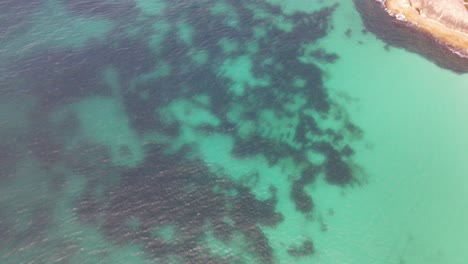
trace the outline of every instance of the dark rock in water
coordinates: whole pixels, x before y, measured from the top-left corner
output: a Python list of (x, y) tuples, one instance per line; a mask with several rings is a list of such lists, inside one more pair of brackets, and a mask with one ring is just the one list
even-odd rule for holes
[(341, 155), (345, 156), (346, 157), (352, 156), (354, 154), (354, 150), (348, 145), (346, 145), (341, 151)]
[[(270, 226), (274, 226), (283, 220), (283, 216), (275, 211), (275, 207), (277, 202), (275, 197), (268, 199), (270, 200), (262, 201), (257, 200), (251, 192), (245, 187), (239, 187), (239, 194), (235, 201), (232, 211), (233, 216), (233, 220), (238, 224), (243, 225), (246, 221), (247, 223), (249, 218), (253, 218), (257, 222), (263, 225)], [(246, 216), (250, 216), (248, 219)]]
[(312, 240), (308, 239), (309, 240), (305, 240), (300, 246), (291, 246), (287, 251), (288, 254), (295, 257), (303, 257), (311, 255), (315, 253), (315, 250), (314, 245)]
[(352, 174), (348, 164), (347, 164), (342, 160), (340, 159), (338, 155), (331, 155), (327, 160), (325, 165), (325, 169), (326, 179), (328, 183), (339, 185), (343, 185), (349, 182), (352, 178)]
[(323, 153), (326, 157), (325, 165), (324, 170), (326, 177), (326, 181), (331, 184), (338, 185), (344, 185), (348, 183), (352, 180), (352, 172), (350, 166), (343, 160), (341, 155), (339, 151), (334, 148), (330, 143), (324, 142), (314, 144), (314, 149)]
[(321, 135), (324, 133), (318, 126), (317, 122), (312, 117), (301, 114), (300, 117), (300, 121), (296, 129), (295, 140), (304, 144), (305, 144), (310, 140), (306, 137), (307, 133), (311, 133), (314, 135)]
[(295, 204), (297, 210), (303, 213), (310, 213), (313, 209), (313, 202), (311, 197), (304, 191), (304, 187), (299, 181), (295, 181), (293, 184), (291, 192), (291, 197), (293, 200)]
[(314, 182), (319, 172), (319, 168), (315, 166), (311, 165), (306, 168), (305, 168), (301, 174), (301, 178), (299, 180), (302, 184), (306, 185)]
[(339, 59), (339, 55), (338, 55), (335, 53), (328, 53), (323, 49), (318, 49), (313, 51), (308, 55), (310, 55), (320, 61), (326, 62), (329, 63), (334, 63)]
[(310, 166), (303, 170), (300, 178), (294, 182), (292, 186), (290, 195), (295, 204), (297, 210), (303, 213), (308, 213), (312, 212), (314, 205), (312, 198), (308, 195), (304, 189), (307, 185), (314, 182), (320, 169), (314, 166)]

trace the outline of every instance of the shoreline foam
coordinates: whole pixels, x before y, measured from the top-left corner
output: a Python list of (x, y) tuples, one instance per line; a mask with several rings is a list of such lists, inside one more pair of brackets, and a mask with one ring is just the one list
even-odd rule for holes
[[(468, 27), (463, 31), (455, 29), (446, 23), (429, 17), (424, 13), (417, 9), (419, 8), (413, 6), (410, 0), (388, 0), (384, 1), (381, 1), (388, 13), (400, 21), (404, 21), (412, 25), (420, 30), (428, 33), (441, 43), (448, 46), (451, 51), (460, 56), (468, 58), (468, 33)], [(446, 0), (446, 5), (456, 6), (458, 4), (454, 1)], [(454, 12), (454, 16), (450, 18), (454, 20), (462, 20), (463, 18), (456, 17)], [(431, 9), (433, 7), (428, 4)], [(459, 16), (462, 13), (458, 13)]]

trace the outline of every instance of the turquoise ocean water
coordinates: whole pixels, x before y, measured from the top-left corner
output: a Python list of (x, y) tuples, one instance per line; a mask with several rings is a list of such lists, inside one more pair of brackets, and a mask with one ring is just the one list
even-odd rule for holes
[(367, 30), (353, 1), (280, 0), (170, 0), (47, 0), (39, 1), (5, 0), (0, 3), (0, 263), (76, 263), (85, 264), (196, 263), (463, 264), (468, 257), (468, 198), (468, 75), (438, 66), (429, 59), (386, 43)]

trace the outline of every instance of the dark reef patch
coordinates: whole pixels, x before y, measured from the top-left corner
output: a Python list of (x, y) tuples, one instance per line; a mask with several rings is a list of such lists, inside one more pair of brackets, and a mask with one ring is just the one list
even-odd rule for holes
[(110, 96), (112, 92), (110, 87), (102, 81), (102, 71), (111, 66), (117, 69), (122, 86), (127, 87), (130, 79), (154, 67), (154, 57), (143, 42), (129, 39), (120, 39), (116, 40), (109, 40), (109, 43), (92, 43), (80, 50), (64, 49), (48, 50), (48, 51), (15, 61), (8, 70), (16, 78), (21, 77), (29, 84), (28, 91), (36, 95), (40, 100), (41, 111), (49, 111), (58, 106), (72, 103), (80, 99), (92, 96)]
[(309, 55), (320, 61), (322, 61), (328, 63), (335, 63), (339, 58), (339, 56), (337, 54), (333, 53), (328, 53), (323, 49), (316, 49), (318, 50), (311, 51)]
[[(272, 190), (273, 197), (265, 201), (257, 200), (247, 187), (242, 187), (240, 186), (236, 188), (238, 195), (234, 202), (232, 212), (235, 225), (253, 225), (257, 223), (268, 226), (274, 226), (283, 220), (283, 217), (279, 214), (275, 212), (275, 208), (277, 200)], [(250, 217), (244, 219), (248, 214)]]
[(311, 133), (314, 135), (323, 135), (324, 132), (319, 128), (317, 122), (312, 117), (304, 115), (302, 112), (300, 116), (300, 121), (296, 129), (295, 140), (299, 142), (308, 142), (307, 133)]
[(17, 139), (14, 139), (7, 143), (7, 142), (0, 144), (0, 183), (4, 184), (3, 180), (5, 181), (14, 177), (16, 173), (16, 168), (18, 165), (21, 151), (18, 147)]
[[(214, 15), (208, 10), (219, 1), (167, 1), (161, 16), (138, 16), (134, 1), (62, 0), (71, 15), (109, 17), (117, 27), (105, 36), (106, 42), (91, 41), (84, 47), (73, 49), (48, 49), (12, 62), (7, 71), (24, 82), (28, 94), (38, 99), (20, 146), (40, 161), (41, 168), (50, 175), (45, 185), (52, 190), (49, 195), (55, 199), (63, 193), (65, 182), (73, 177), (84, 187), (76, 187), (80, 193), (73, 197), (73, 216), (81, 223), (97, 228), (104, 238), (120, 246), (139, 245), (155, 262), (170, 263), (173, 257), (181, 263), (244, 263), (242, 257), (214, 251), (206, 240), (215, 239), (217, 244), (228, 248), (241, 241), (259, 263), (277, 263), (273, 249), (263, 227), (274, 228), (288, 217), (278, 212), (276, 190), (271, 186), (266, 200), (259, 200), (250, 186), (258, 184), (261, 171), (243, 175), (247, 180), (234, 180), (220, 169), (197, 158), (197, 146), (187, 134), (206, 135), (221, 133), (230, 135), (234, 140), (233, 157), (264, 155), (270, 166), (282, 165), (279, 161), (289, 161), (299, 168), (305, 168), (299, 178), (293, 180), (290, 195), (299, 211), (308, 214), (314, 210), (313, 200), (305, 191), (306, 186), (313, 183), (319, 174), (324, 172), (328, 183), (342, 186), (350, 182), (353, 176), (347, 160), (355, 153), (341, 132), (319, 127), (321, 120), (331, 118), (336, 107), (325, 86), (321, 68), (316, 65), (299, 61), (306, 45), (323, 38), (332, 27), (330, 19), (337, 6), (325, 8), (312, 14), (299, 12), (292, 15), (283, 14), (280, 8), (264, 1), (228, 0), (232, 8), (221, 15)], [(110, 98), (121, 104), (137, 137), (134, 143), (143, 145), (145, 158), (143, 163), (131, 168), (113, 164), (110, 146), (89, 142), (80, 135), (80, 122), (70, 109), (61, 107), (97, 96)], [(236, 82), (225, 76), (222, 67), (227, 60), (235, 61), (240, 57), (251, 63), (251, 75), (261, 82), (244, 82), (245, 92), (240, 96), (231, 91)], [(173, 104), (183, 101), (216, 117), (220, 124), (196, 125), (182, 123), (192, 109), (172, 109)], [(35, 228), (46, 227), (54, 214), (53, 207), (44, 206), (34, 212)], [(290, 255), (299, 257), (314, 254), (313, 241), (307, 240), (287, 250)], [(337, 55), (318, 48), (308, 55), (322, 63), (333, 63), (339, 59)], [(3, 164), (17, 158), (16, 154), (8, 156), (12, 146), (0, 143), (0, 172), (9, 171)], [(182, 22), (192, 25), (191, 45), (180, 37), (178, 29)], [(327, 157), (323, 165), (312, 165), (307, 156), (309, 150)], [(239, 121), (254, 124), (252, 130), (242, 134)], [(220, 44), (224, 39), (237, 44), (228, 52)], [(276, 20), (283, 20), (293, 26), (290, 31), (283, 30)], [(238, 16), (237, 25), (229, 25), (225, 14)], [(160, 20), (169, 26), (164, 35), (155, 25)], [(346, 123), (345, 132), (358, 133), (359, 129), (350, 123)], [(0, 234), (8, 233), (9, 225), (0, 221)], [(126, 145), (118, 150), (124, 157), (132, 152)], [(207, 58), (193, 59), (196, 52), (204, 52)], [(240, 108), (239, 118), (230, 118), (236, 107)], [(153, 45), (154, 38), (161, 38), (159, 45)], [(266, 16), (259, 16), (255, 9), (260, 9)], [(338, 121), (348, 122), (342, 115)], [(265, 31), (260, 36), (255, 30)], [(6, 213), (0, 209), (0, 218)], [(346, 146), (341, 150), (334, 146)]]
[(1, 12), (0, 19), (0, 36), (2, 36), (2, 39), (7, 39), (24, 30), (33, 25), (31, 19), (35, 12), (38, 11), (45, 1), (39, 0), (2, 0), (0, 3), (0, 8)]
[(287, 34), (295, 39), (300, 40), (300, 44), (306, 43), (310, 42), (311, 39), (314, 40), (324, 37), (333, 26), (330, 22), (330, 18), (338, 7), (340, 3), (336, 3), (331, 6), (322, 8), (319, 10), (311, 14), (306, 14), (298, 12), (292, 15), (294, 21), (296, 26), (292, 33)]
[[(171, 255), (175, 255), (191, 263), (223, 263), (227, 258), (214, 261), (207, 248), (201, 242), (205, 234), (206, 224), (212, 226), (216, 237), (222, 242), (228, 243), (235, 229), (243, 234), (263, 263), (272, 263), (272, 249), (259, 226), (273, 226), (282, 220), (282, 216), (275, 212), (276, 199), (274, 195), (267, 201), (256, 200), (250, 190), (226, 179), (215, 176), (200, 161), (185, 161), (183, 153), (169, 155), (164, 153), (164, 146), (151, 145), (148, 150), (147, 158), (144, 164), (137, 168), (125, 171), (121, 183), (111, 189), (101, 198), (92, 195), (92, 186), (88, 187), (83, 197), (76, 202), (81, 219), (99, 225), (108, 238), (119, 244), (142, 242), (146, 250), (156, 259), (164, 261)], [(173, 226), (175, 230), (173, 240), (167, 241), (150, 231), (161, 226)], [(132, 227), (128, 224), (131, 219), (138, 219), (138, 227)], [(232, 218), (232, 225), (224, 221)], [(235, 196), (226, 194), (236, 192)], [(102, 224), (97, 220), (103, 218)]]
[(322, 142), (314, 144), (314, 149), (322, 153), (326, 156), (326, 162), (325, 160), (324, 170), (326, 177), (326, 181), (331, 184), (338, 185), (344, 185), (348, 183), (353, 179), (351, 169), (347, 163), (343, 161), (342, 156), (339, 151), (334, 148), (330, 143)]
[(236, 140), (232, 152), (232, 154), (236, 157), (242, 158), (256, 155), (257, 154), (263, 154), (267, 160), (269, 164), (273, 166), (275, 164), (282, 158), (284, 158), (284, 153), (288, 153), (288, 157), (292, 158), (297, 162), (301, 162), (307, 160), (302, 152), (295, 150), (290, 146), (285, 143), (271, 141), (262, 137), (257, 134), (250, 137), (246, 139), (235, 137)]
[(52, 166), (65, 161), (65, 154), (64, 150), (68, 140), (76, 136), (79, 130), (79, 121), (74, 114), (67, 114), (63, 117), (53, 122), (49, 118), (48, 113), (39, 107), (36, 111), (30, 113), (28, 117), (28, 126), (21, 138), (21, 143), (17, 144), (17, 148), (23, 149), (29, 155), (34, 155), (44, 168), (52, 168)]
[(84, 176), (88, 177), (91, 182), (94, 179), (105, 178), (106, 174), (105, 172), (109, 172), (112, 168), (110, 153), (108, 147), (90, 142), (80, 142), (76, 146), (66, 151), (62, 155), (63, 161), (66, 166), (75, 174)]
[(291, 246), (287, 251), (288, 254), (295, 257), (303, 257), (311, 255), (315, 253), (315, 249), (314, 246), (313, 241), (308, 239), (309, 240), (305, 240), (300, 246)]
[(308, 213), (312, 212), (314, 204), (312, 199), (304, 190), (304, 186), (299, 181), (295, 181), (293, 184), (291, 192), (291, 197), (293, 200), (295, 204), (297, 210), (303, 213)]
[(123, 16), (138, 15), (138, 11), (136, 9), (135, 1), (121, 0), (63, 0), (65, 6), (70, 12), (81, 15), (93, 17), (99, 16), (111, 18), (119, 18), (119, 19)]
[(86, 56), (85, 52), (63, 51), (50, 51), (16, 62), (11, 72), (19, 72), (21, 77), (25, 78), (30, 85), (29, 90), (40, 98), (43, 111), (51, 109), (59, 104), (62, 105), (73, 102), (79, 98), (95, 95), (110, 95), (110, 91), (108, 87), (101, 85), (97, 73), (97, 67), (102, 67), (101, 61), (94, 56)]
[(317, 167), (310, 165), (309, 167), (305, 168), (301, 174), (301, 177), (293, 182), (290, 195), (295, 204), (297, 210), (303, 213), (311, 213), (313, 209), (314, 205), (312, 198), (305, 192), (304, 188), (308, 185), (314, 182), (317, 176), (320, 171)]
[(445, 46), (437, 42), (432, 36), (390, 16), (378, 1), (360, 0), (354, 0), (354, 3), (362, 18), (367, 31), (371, 32), (390, 45), (403, 48), (411, 52), (416, 53), (432, 61), (440, 67), (448, 69), (458, 73), (464, 73), (468, 72), (468, 59), (459, 56), (452, 52)]
[(39, 160), (45, 164), (50, 164), (58, 161), (61, 159), (60, 154), (61, 147), (54, 137), (51, 131), (47, 131), (46, 129), (42, 128), (38, 128), (31, 131), (30, 137), (28, 139), (27, 148), (30, 153), (36, 156)]
[(349, 38), (353, 37), (352, 36), (352, 29), (348, 28), (345, 32), (345, 36)]

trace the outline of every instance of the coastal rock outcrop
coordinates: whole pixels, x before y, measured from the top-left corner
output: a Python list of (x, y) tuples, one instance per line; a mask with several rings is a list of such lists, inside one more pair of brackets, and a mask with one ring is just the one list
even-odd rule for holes
[(468, 9), (467, 11), (465, 0), (385, 0), (384, 4), (389, 14), (412, 25), (420, 30), (430, 34), (433, 37), (459, 55), (468, 58)]
[[(465, 11), (461, 9), (461, 0), (353, 0), (354, 3), (363, 20), (365, 31), (369, 31), (382, 40), (390, 47), (396, 47), (403, 48), (410, 52), (416, 53), (430, 60), (442, 68), (448, 69), (457, 73), (468, 73), (468, 34), (464, 30), (460, 30), (462, 22), (457, 22), (466, 19), (465, 15)], [(456, 6), (460, 15), (454, 20), (460, 29), (455, 29), (449, 28), (449, 24), (445, 25), (441, 17), (446, 16), (444, 19), (448, 20), (449, 12), (453, 18), (455, 13), (450, 5)]]
[(468, 3), (463, 0), (409, 0), (410, 5), (422, 15), (428, 18), (439, 22), (444, 25), (448, 27), (468, 34), (468, 11), (467, 9)]

